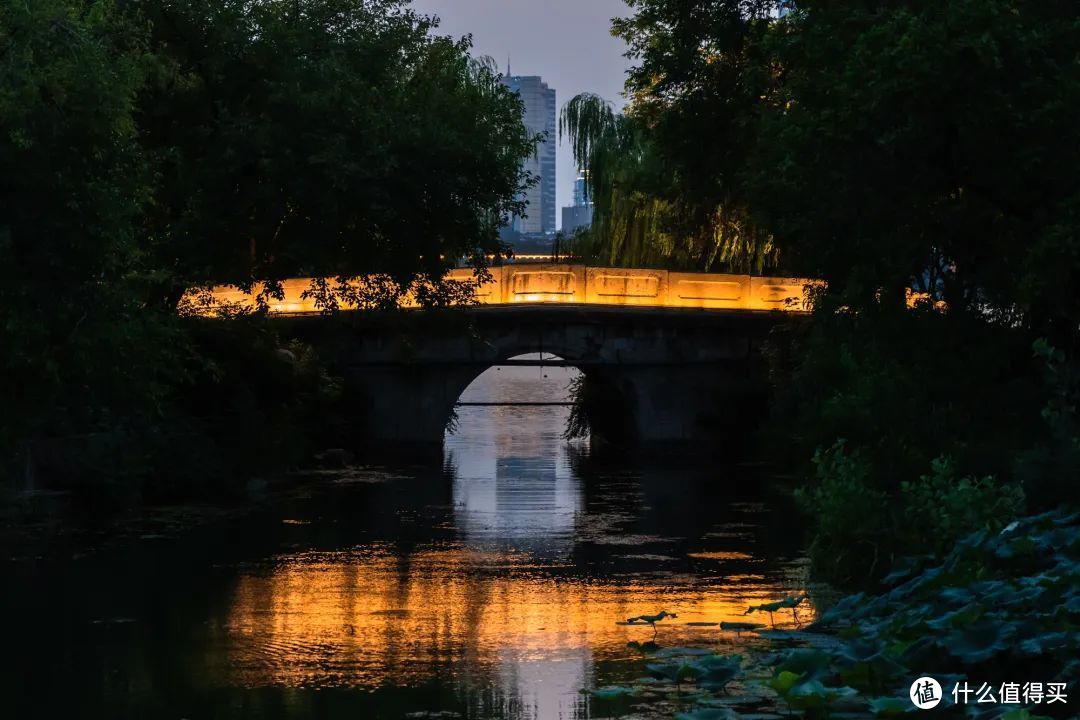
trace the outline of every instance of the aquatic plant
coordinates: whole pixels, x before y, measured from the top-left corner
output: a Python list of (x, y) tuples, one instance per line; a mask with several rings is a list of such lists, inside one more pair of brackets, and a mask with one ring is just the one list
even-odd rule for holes
[(587, 694), (598, 699), (605, 700), (620, 699), (625, 697), (638, 695), (642, 693), (642, 688), (638, 687), (622, 686), (608, 686), (595, 689), (587, 690)]
[(771, 602), (749, 607), (743, 615), (748, 615), (756, 612), (765, 612), (769, 614), (771, 624), (775, 625), (772, 614), (782, 609), (791, 609), (794, 621), (798, 626), (799, 622), (796, 609), (807, 598), (805, 595), (798, 597), (787, 597), (779, 601)]
[(668, 618), (676, 618), (677, 614), (668, 612), (662, 609), (657, 615), (644, 615), (628, 618), (625, 622), (626, 625), (633, 625), (646, 624), (652, 627), (654, 631), (654, 641), (657, 633), (656, 623)]
[(742, 622), (731, 622), (725, 621), (720, 623), (720, 630), (736, 632), (737, 636), (740, 636), (742, 632), (746, 632), (756, 630), (765, 627), (762, 623)]
[[(715, 701), (713, 693), (726, 691), (728, 685), (739, 673), (743, 664), (742, 656), (735, 655), (719, 655), (708, 649), (685, 647), (656, 648), (650, 653), (652, 662), (647, 663), (645, 667), (649, 677), (642, 678), (631, 685), (614, 685), (581, 691), (597, 701), (608, 704), (613, 708), (620, 707), (630, 699), (655, 700), (662, 697), (665, 689), (675, 691), (666, 694), (666, 699), (684, 706), (694, 706), (693, 711), (677, 715), (695, 720), (731, 717), (730, 710), (709, 706)], [(641, 644), (629, 643), (644, 650), (643, 645), (656, 645), (652, 643)]]
[(667, 659), (668, 662), (646, 664), (646, 670), (652, 677), (674, 683), (678, 686), (687, 681), (692, 681), (702, 690), (714, 691), (724, 689), (738, 673), (743, 662), (740, 655), (716, 655), (709, 650), (692, 648), (670, 648), (656, 653), (657, 659)]
[[(822, 614), (808, 631), (836, 633), (843, 641), (834, 648), (791, 650), (776, 667), (768, 684), (796, 710), (813, 713), (817, 702), (851, 699), (845, 687), (857, 690), (874, 713), (887, 716), (910, 704), (892, 700), (906, 697), (911, 679), (925, 674), (936, 678), (945, 686), (951, 682), (985, 682), (995, 687), (1021, 679), (1069, 683), (1080, 671), (1080, 514), (1056, 511), (1016, 521), (997, 534), (983, 530), (967, 536), (937, 564), (928, 558), (908, 560), (885, 579), (889, 589), (875, 597), (861, 592), (847, 597)], [(999, 703), (991, 709), (980, 709), (979, 718), (1036, 717), (1034, 707)]]
[(1016, 483), (1000, 482), (992, 477), (977, 478), (961, 476), (954, 461), (946, 455), (930, 460), (930, 472), (920, 475), (916, 481), (900, 481), (896, 488), (887, 488), (867, 451), (840, 441), (828, 449), (819, 450), (814, 456), (816, 482), (795, 492), (797, 501), (816, 527), (810, 553), (816, 575), (853, 589), (864, 589), (884, 576), (897, 558), (905, 554), (945, 554), (957, 541), (978, 530), (998, 531), (1023, 512), (1026, 497)]

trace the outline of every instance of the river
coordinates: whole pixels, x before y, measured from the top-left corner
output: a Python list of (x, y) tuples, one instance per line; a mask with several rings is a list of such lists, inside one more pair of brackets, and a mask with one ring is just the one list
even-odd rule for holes
[[(652, 629), (615, 624), (629, 617), (666, 610), (678, 616), (658, 623), (658, 643), (738, 646), (742, 639), (689, 623), (742, 620), (746, 606), (804, 592), (807, 582), (802, 540), (790, 505), (759, 469), (690, 458), (662, 463), (592, 455), (587, 442), (562, 440), (568, 407), (460, 407), (457, 432), (447, 437), (444, 461), (318, 472), (297, 478), (296, 489), (174, 536), (151, 535), (95, 552), (16, 560), (7, 573), (2, 607), (11, 630), (4, 695), (12, 718), (401, 718), (426, 711), (511, 720), (584, 719), (601, 715), (581, 689), (632, 680), (642, 674), (642, 657), (626, 643), (652, 639)], [(502, 367), (489, 369), (462, 396), (469, 402), (564, 400), (573, 368)]]

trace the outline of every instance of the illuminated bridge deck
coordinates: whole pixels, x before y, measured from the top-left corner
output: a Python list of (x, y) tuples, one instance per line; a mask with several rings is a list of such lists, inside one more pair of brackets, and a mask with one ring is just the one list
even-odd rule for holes
[[(476, 300), (479, 304), (489, 306), (510, 306), (554, 304), (576, 306), (604, 306), (634, 308), (679, 308), (705, 310), (806, 312), (808, 306), (806, 293), (817, 281), (795, 278), (758, 277), (746, 275), (672, 272), (660, 270), (591, 267), (564, 264), (525, 264), (491, 267), (492, 281), (478, 288)], [(313, 299), (302, 297), (312, 281), (308, 278), (295, 278), (284, 282), (284, 298), (270, 302), (270, 313), (286, 315), (306, 315), (320, 312)], [(213, 290), (214, 302), (249, 306), (253, 303), (251, 295), (230, 287), (220, 287)], [(472, 270), (452, 270), (448, 279), (466, 281), (472, 280)], [(343, 310), (356, 309), (342, 305)]]

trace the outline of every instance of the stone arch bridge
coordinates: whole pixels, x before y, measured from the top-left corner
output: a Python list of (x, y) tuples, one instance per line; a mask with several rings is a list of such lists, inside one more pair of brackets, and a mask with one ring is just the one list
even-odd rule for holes
[[(716, 442), (741, 435), (753, 416), (760, 414), (761, 346), (773, 326), (803, 311), (807, 281), (730, 275), (677, 273), (558, 265), (497, 267), (494, 282), (481, 289), (478, 306), (411, 312), (393, 318), (360, 312), (324, 317), (299, 296), (309, 281), (288, 281), (285, 298), (270, 309), (299, 336), (332, 353), (365, 438), (379, 445), (438, 444), (461, 393), (486, 369), (520, 355), (541, 352), (558, 356), (561, 364), (578, 367), (594, 387), (600, 388), (609, 428), (636, 446)], [(232, 302), (244, 299), (240, 294), (223, 289), (214, 293)]]

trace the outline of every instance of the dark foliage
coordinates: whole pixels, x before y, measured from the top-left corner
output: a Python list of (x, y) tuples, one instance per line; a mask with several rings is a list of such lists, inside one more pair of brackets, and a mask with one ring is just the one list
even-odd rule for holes
[[(797, 650), (777, 667), (773, 682), (793, 686), (814, 681), (855, 687), (880, 714), (906, 695), (912, 678), (927, 674), (939, 678), (951, 689), (951, 682), (966, 682), (974, 689), (987, 682), (997, 695), (1003, 684), (1037, 680), (1045, 690), (1051, 682), (1071, 684), (1079, 667), (1080, 638), (1076, 631), (1080, 610), (1080, 516), (1058, 511), (1020, 520), (997, 532), (980, 531), (963, 539), (937, 561), (927, 558), (910, 560), (886, 579), (893, 589), (877, 595), (850, 595), (823, 614), (811, 629), (838, 631), (845, 640), (836, 650)], [(1067, 717), (1068, 705), (1027, 699), (1017, 687), (1018, 702), (990, 707), (972, 704), (978, 718), (1025, 718), (1024, 707), (1035, 716)], [(948, 696), (943, 709), (959, 711)], [(903, 700), (902, 712), (911, 707)]]
[(70, 486), (87, 480), (173, 497), (233, 475), (286, 465), (335, 437), (334, 385), (310, 350), (273, 334), (261, 319), (231, 315), (209, 325), (178, 317), (175, 306), (186, 289), (229, 282), (273, 295), (276, 281), (288, 275), (322, 275), (327, 307), (344, 279), (375, 272), (434, 306), (460, 301), (461, 289), (441, 282), (445, 270), (465, 256), (483, 269), (487, 253), (499, 253), (498, 229), (528, 181), (519, 166), (536, 142), (521, 122), (522, 103), (503, 86), (491, 65), (470, 58), (468, 41), (439, 37), (431, 20), (414, 14), (403, 0), (305, 0), (122, 2), (107, 0), (1, 0), (0, 5), (0, 395), (0, 476), (29, 483), (61, 478)]

